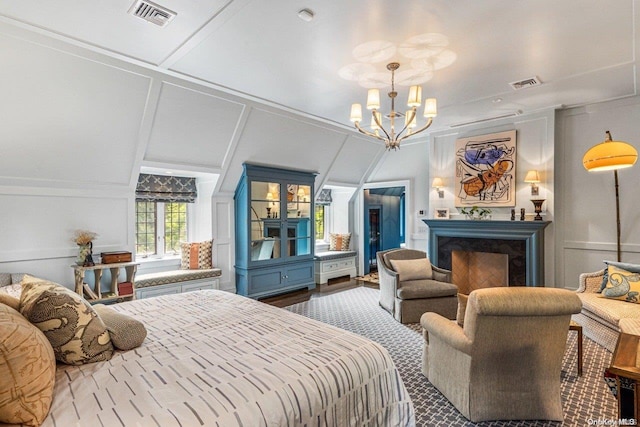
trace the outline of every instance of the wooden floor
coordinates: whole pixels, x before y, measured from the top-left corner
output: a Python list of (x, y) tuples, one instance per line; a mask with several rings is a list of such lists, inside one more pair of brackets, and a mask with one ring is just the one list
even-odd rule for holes
[(354, 279), (345, 279), (347, 280), (333, 282), (323, 285), (317, 285), (315, 289), (310, 290), (304, 289), (288, 293), (262, 299), (259, 301), (278, 307), (284, 307), (309, 300), (313, 294), (328, 294), (354, 288), (360, 286), (366, 286), (378, 289), (378, 285), (370, 282), (367, 282)]

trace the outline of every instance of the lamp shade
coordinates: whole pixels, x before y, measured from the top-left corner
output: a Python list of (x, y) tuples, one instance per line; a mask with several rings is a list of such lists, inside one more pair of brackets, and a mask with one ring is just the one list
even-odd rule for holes
[(357, 103), (353, 103), (351, 108), (350, 121), (353, 122), (358, 122), (362, 121), (362, 109), (361, 104)]
[(603, 171), (619, 169), (633, 166), (636, 163), (638, 155), (637, 150), (631, 145), (625, 142), (608, 140), (594, 146), (587, 151), (583, 158), (583, 164), (586, 170), (591, 171)]
[(442, 179), (442, 178), (437, 177), (433, 179), (432, 184), (432, 188), (439, 188), (444, 187), (444, 183)]
[(369, 89), (368, 93), (367, 102), (367, 109), (370, 110), (376, 110), (380, 108), (380, 93), (378, 89)]
[(537, 170), (529, 170), (526, 175), (524, 181), (526, 183), (538, 183), (540, 182), (539, 175)]
[(433, 118), (437, 116), (437, 102), (435, 98), (429, 98), (425, 100), (425, 104), (424, 117), (427, 118)]

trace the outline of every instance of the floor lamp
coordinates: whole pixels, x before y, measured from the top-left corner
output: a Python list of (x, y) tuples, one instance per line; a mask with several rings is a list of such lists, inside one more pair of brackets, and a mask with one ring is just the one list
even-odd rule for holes
[(590, 172), (595, 171), (614, 171), (616, 206), (617, 244), (617, 262), (621, 261), (621, 245), (620, 238), (621, 234), (619, 200), (619, 183), (617, 170), (633, 166), (636, 163), (638, 155), (637, 150), (631, 145), (625, 142), (619, 141), (613, 141), (610, 132), (606, 130), (606, 140), (588, 149), (583, 158), (583, 164), (586, 170)]

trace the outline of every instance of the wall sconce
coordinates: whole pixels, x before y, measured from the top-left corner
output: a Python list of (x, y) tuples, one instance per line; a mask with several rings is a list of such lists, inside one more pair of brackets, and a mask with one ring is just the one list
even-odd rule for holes
[(438, 193), (439, 198), (444, 198), (444, 190), (441, 190), (442, 187), (444, 187), (444, 183), (442, 179), (442, 178), (437, 177), (433, 179), (432, 184), (432, 188), (435, 188)]
[(541, 182), (540, 181), (539, 175), (537, 170), (529, 170), (526, 175), (524, 181), (526, 183), (530, 183), (531, 185), (531, 195), (534, 196), (538, 196), (539, 194), (539, 189), (537, 185), (534, 184)]

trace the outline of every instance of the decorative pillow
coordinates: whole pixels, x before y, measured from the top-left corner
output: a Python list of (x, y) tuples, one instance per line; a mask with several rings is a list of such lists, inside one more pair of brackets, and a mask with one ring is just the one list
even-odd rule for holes
[(602, 297), (617, 299), (633, 303), (640, 303), (640, 274), (631, 272), (615, 266), (611, 264), (608, 268), (608, 281), (606, 286), (601, 293)]
[(611, 265), (628, 271), (634, 273), (640, 273), (640, 264), (634, 264), (621, 262), (611, 261), (604, 260), (604, 261), (606, 267), (604, 271), (603, 279), (599, 291), (600, 293), (607, 286), (608, 280), (608, 267)]
[(402, 281), (429, 279), (433, 279), (433, 273), (432, 266), (428, 258), (420, 258), (416, 259), (403, 260), (395, 259), (391, 259), (390, 262), (393, 268), (399, 275), (399, 280)]
[(348, 251), (350, 244), (351, 233), (343, 234), (330, 233), (329, 251)]
[(22, 290), (22, 286), (19, 282), (14, 284), (9, 285), (1, 287), (0, 288), (0, 294), (7, 294), (16, 298), (20, 298)]
[(19, 310), (20, 300), (17, 298), (8, 294), (4, 293), (0, 293), (0, 304), (3, 304), (10, 307), (15, 310)]
[(0, 423), (23, 424), (30, 426), (40, 426), (48, 414), (52, 402), (56, 368), (56, 363), (53, 351), (50, 344), (42, 332), (15, 310), (5, 305), (0, 305), (0, 335), (3, 339), (0, 354)]
[(457, 324), (462, 327), (464, 326), (464, 320), (468, 298), (468, 295), (458, 293), (457, 296), (458, 301), (458, 305), (456, 319)]
[(213, 240), (207, 241), (196, 243), (181, 243), (181, 269), (213, 269), (212, 256), (212, 244)]
[(126, 351), (140, 346), (146, 337), (147, 333), (145, 326), (139, 321), (127, 315), (118, 312), (112, 308), (101, 304), (92, 306), (93, 307), (108, 329), (112, 342), (115, 348)]
[(28, 320), (39, 328), (50, 342), (57, 360), (66, 364), (75, 365), (108, 360), (113, 356), (113, 346), (107, 328), (88, 302), (74, 292), (58, 284), (48, 281), (27, 276), (23, 280), (23, 290), (20, 302), (20, 311)]

